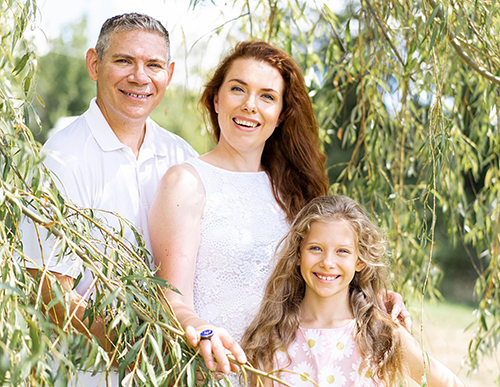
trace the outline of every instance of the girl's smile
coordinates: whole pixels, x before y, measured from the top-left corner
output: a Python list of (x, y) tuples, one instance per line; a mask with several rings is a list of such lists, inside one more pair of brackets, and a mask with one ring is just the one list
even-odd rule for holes
[(357, 271), (361, 270), (366, 265), (358, 257), (355, 236), (352, 230), (346, 222), (341, 220), (334, 220), (326, 222), (312, 222), (309, 233), (302, 243), (298, 263), (303, 278), (306, 284), (305, 300), (316, 302), (335, 299), (347, 302), (349, 285)]

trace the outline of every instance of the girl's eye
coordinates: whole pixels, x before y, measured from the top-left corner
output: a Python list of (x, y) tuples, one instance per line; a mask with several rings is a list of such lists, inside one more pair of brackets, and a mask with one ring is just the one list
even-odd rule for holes
[(317, 246), (311, 246), (309, 249), (312, 251), (321, 251), (321, 248)]
[(342, 254), (349, 254), (349, 250), (345, 249), (339, 249), (339, 250), (338, 252)]

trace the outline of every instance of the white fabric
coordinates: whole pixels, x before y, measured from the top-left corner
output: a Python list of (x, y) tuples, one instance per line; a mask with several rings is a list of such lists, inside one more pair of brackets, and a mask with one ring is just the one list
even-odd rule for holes
[[(116, 212), (136, 226), (143, 233), (148, 249), (150, 246), (147, 219), (148, 212), (156, 189), (161, 178), (169, 167), (197, 155), (193, 148), (181, 138), (163, 129), (148, 117), (146, 124), (146, 134), (137, 159), (130, 148), (120, 142), (102, 114), (94, 99), (90, 103), (90, 109), (66, 128), (57, 133), (46, 142), (43, 149), (47, 156), (44, 163), (54, 174), (60, 190), (67, 197), (81, 207), (99, 209)], [(76, 278), (82, 271), (82, 262), (74, 257), (57, 262), (57, 257), (52, 257), (57, 249), (53, 249), (53, 237), (44, 243), (45, 237), (41, 236), (43, 254), (33, 226), (24, 224), (22, 241), (24, 245), (24, 252), (36, 265), (25, 262), (28, 267), (46, 266), (52, 271)], [(86, 271), (76, 290), (82, 295), (87, 291), (92, 280), (90, 272)], [(135, 241), (132, 231), (127, 228), (124, 235), (129, 241)], [(118, 227), (118, 223), (113, 216), (107, 216), (110, 226)]]
[(197, 170), (206, 191), (206, 203), (201, 222), (201, 239), (196, 264), (194, 283), (194, 309), (200, 317), (217, 326), (224, 328), (239, 342), (245, 329), (256, 314), (263, 296), (264, 288), (271, 271), (272, 259), (278, 243), (288, 230), (285, 214), (277, 203), (273, 195), (269, 178), (265, 172), (248, 173), (244, 172), (233, 172), (218, 168), (199, 159), (195, 158), (187, 161)]

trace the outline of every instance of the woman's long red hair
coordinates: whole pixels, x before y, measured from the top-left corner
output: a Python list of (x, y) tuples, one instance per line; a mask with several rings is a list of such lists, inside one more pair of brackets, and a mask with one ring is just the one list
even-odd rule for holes
[(239, 42), (229, 55), (222, 61), (211, 79), (205, 86), (200, 102), (208, 114), (216, 141), (220, 139), (220, 129), (214, 104), (214, 100), (233, 62), (238, 59), (249, 58), (267, 63), (278, 70), (283, 77), (284, 83), (283, 109), (280, 117), (281, 123), (266, 142), (261, 159), (262, 167), (270, 177), (275, 198), (287, 215), (290, 223), (300, 209), (312, 199), (319, 196), (326, 195), (329, 187), (328, 180), (324, 167), (326, 157), (321, 151), (319, 141), (319, 129), (315, 114), (304, 81), (300, 68), (287, 54), (262, 41)]

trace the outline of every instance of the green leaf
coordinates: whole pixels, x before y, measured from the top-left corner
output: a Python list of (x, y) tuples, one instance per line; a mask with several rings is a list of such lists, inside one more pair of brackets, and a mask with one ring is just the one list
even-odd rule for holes
[(41, 96), (37, 93), (35, 93), (36, 98), (40, 104), (41, 106), (45, 108), (45, 103)]
[(432, 35), (430, 44), (428, 49), (430, 52), (433, 48), (436, 40), (438, 29), (437, 25), (434, 25)]
[(30, 56), (30, 53), (28, 52), (21, 58), (15, 67), (12, 72), (14, 76), (18, 75), (25, 67)]
[(441, 8), (439, 4), (433, 9), (433, 10), (427, 21), (425, 28), (426, 33), (428, 29), (433, 22), (437, 14), (440, 10)]

